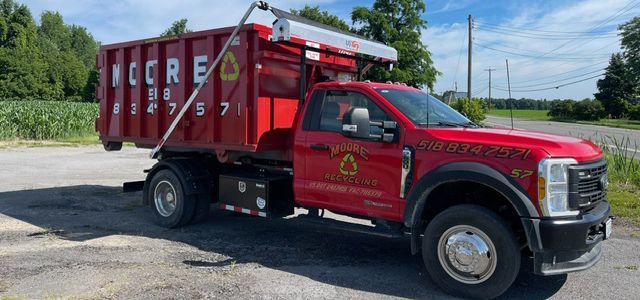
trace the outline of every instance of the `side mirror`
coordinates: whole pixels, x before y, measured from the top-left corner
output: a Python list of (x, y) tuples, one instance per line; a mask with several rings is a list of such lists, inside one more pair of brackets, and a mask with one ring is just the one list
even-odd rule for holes
[[(343, 135), (356, 138), (380, 140), (387, 143), (392, 143), (395, 139), (395, 132), (398, 124), (394, 121), (370, 121), (369, 117), (369, 113), (366, 108), (356, 107), (352, 107), (344, 114), (342, 128)], [(372, 125), (381, 129), (381, 134), (372, 134), (371, 129)]]
[(368, 139), (370, 138), (370, 128), (369, 113), (366, 108), (356, 107), (352, 107), (343, 115), (342, 130), (343, 134), (350, 137)]

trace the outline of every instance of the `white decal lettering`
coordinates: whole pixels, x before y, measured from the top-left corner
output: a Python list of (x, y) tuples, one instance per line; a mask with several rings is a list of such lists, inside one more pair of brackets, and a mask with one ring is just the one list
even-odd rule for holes
[(230, 104), (231, 103), (224, 101), (226, 102), (221, 102), (221, 104), (220, 104), (222, 108), (222, 110), (220, 114), (221, 117), (225, 115), (229, 108)]
[(119, 87), (120, 68), (120, 65), (118, 64), (113, 64), (112, 67), (112, 87), (117, 88), (115, 87)]
[(201, 117), (205, 115), (205, 103), (203, 102), (199, 102), (197, 103), (196, 104), (196, 116)]
[(120, 111), (120, 104), (117, 102), (115, 102), (113, 108), (113, 113), (114, 115), (118, 115)]
[(131, 62), (129, 65), (129, 84), (131, 87), (135, 87), (137, 83), (136, 76), (136, 62)]
[(170, 88), (166, 87), (163, 91), (163, 100), (168, 101), (170, 100), (171, 94)]
[(176, 58), (169, 58), (167, 59), (166, 72), (166, 84), (169, 85), (173, 79), (173, 82), (176, 86), (179, 82), (178, 78), (179, 66), (179, 60)]
[(153, 77), (154, 65), (157, 64), (157, 60), (150, 60), (146, 62), (145, 67), (145, 80), (147, 85), (149, 86), (153, 86)]
[(194, 61), (193, 76), (194, 85), (197, 85), (202, 82), (205, 78), (206, 73), (207, 55), (202, 55), (200, 56), (194, 56), (193, 61)]

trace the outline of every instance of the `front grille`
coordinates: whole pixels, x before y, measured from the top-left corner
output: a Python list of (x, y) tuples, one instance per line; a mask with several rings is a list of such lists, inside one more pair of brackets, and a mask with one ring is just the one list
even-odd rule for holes
[(607, 197), (605, 186), (602, 179), (607, 173), (607, 167), (605, 159), (592, 163), (569, 166), (569, 206), (573, 209), (578, 209), (584, 211), (591, 209), (601, 201), (606, 201)]

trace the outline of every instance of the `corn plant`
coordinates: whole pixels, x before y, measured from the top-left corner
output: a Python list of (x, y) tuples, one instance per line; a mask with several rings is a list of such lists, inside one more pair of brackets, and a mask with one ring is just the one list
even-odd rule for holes
[(14, 139), (19, 138), (23, 139), (46, 140), (85, 135), (94, 134), (94, 128), (95, 120), (98, 115), (98, 104), (94, 103), (62, 102), (63, 101), (0, 101), (0, 140)]

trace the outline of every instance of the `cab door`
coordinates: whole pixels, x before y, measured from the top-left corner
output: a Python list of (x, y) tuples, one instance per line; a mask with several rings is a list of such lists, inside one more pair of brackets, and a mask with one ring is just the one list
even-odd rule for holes
[[(324, 91), (324, 95), (312, 97), (308, 108), (314, 111), (305, 114), (304, 135), (304, 177), (300, 182), (304, 188), (304, 197), (299, 202), (306, 206), (326, 208), (338, 212), (349, 213), (397, 221), (401, 221), (404, 207), (404, 200), (400, 198), (400, 190), (402, 170), (402, 139), (400, 127), (396, 127), (393, 142), (383, 142), (380, 138), (360, 139), (347, 137), (342, 131), (342, 120), (346, 111), (353, 107), (362, 107), (368, 110), (371, 121), (394, 121), (390, 114), (379, 106), (375, 100), (364, 93), (356, 90), (330, 89)], [(371, 134), (381, 134), (384, 129), (371, 125)]]

